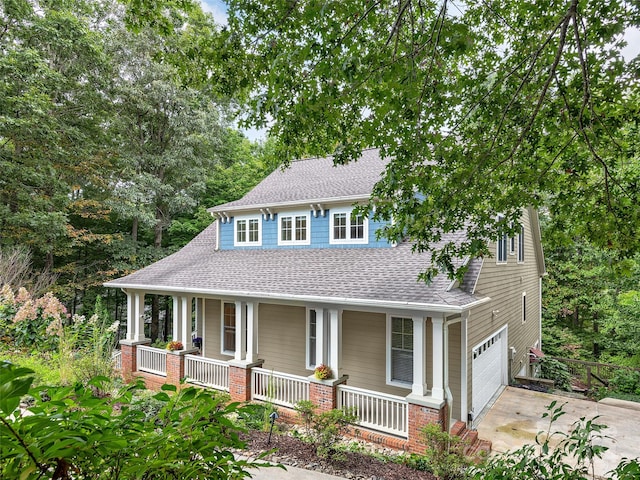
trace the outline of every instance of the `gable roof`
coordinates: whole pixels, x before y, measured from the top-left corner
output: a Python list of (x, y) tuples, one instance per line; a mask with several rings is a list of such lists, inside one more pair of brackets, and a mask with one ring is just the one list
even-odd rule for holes
[(375, 185), (380, 179), (388, 161), (380, 158), (378, 149), (363, 150), (361, 157), (356, 161), (343, 165), (334, 165), (332, 157), (314, 158), (292, 161), (289, 167), (275, 170), (241, 199), (207, 209), (211, 213), (245, 210), (279, 206), (345, 201), (351, 202), (368, 199)]
[(412, 252), (411, 244), (405, 243), (388, 248), (276, 249), (215, 250), (217, 224), (214, 223), (178, 252), (132, 274), (104, 284), (109, 287), (129, 288), (159, 293), (186, 293), (219, 297), (326, 303), (347, 306), (361, 306), (449, 312), (457, 312), (488, 299), (456, 288), (450, 289), (450, 280), (444, 275), (438, 275), (429, 286), (417, 280), (418, 275), (429, 263), (429, 255)]

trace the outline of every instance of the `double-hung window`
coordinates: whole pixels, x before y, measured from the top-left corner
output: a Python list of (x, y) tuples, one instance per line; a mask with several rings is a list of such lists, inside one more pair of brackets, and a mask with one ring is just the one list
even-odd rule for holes
[[(321, 354), (328, 358), (330, 353), (330, 346), (326, 344), (326, 340), (329, 333), (328, 317), (328, 313), (326, 309), (318, 310), (311, 308), (307, 310), (307, 327), (306, 356), (307, 369), (313, 370), (318, 364), (320, 359), (317, 358), (318, 341), (319, 343), (324, 336), (326, 346)], [(322, 319), (319, 318), (319, 312), (322, 311)]]
[(261, 219), (259, 215), (254, 217), (236, 217), (234, 224), (234, 246), (261, 246), (262, 241), (261, 232)]
[(391, 384), (397, 384), (405, 386), (413, 382), (413, 318), (395, 317), (393, 316), (388, 319), (389, 350), (387, 382)]
[(278, 245), (310, 245), (310, 215), (307, 213), (279, 213), (278, 232)]
[[(496, 253), (497, 263), (507, 263), (507, 256), (508, 238), (506, 233), (504, 233), (499, 235), (496, 244)], [(503, 217), (499, 217), (499, 221), (502, 220)]]
[(345, 244), (349, 243), (360, 244), (364, 244), (368, 243), (368, 219), (361, 214), (355, 213), (352, 208), (338, 208), (330, 210), (330, 244)]
[(235, 351), (236, 329), (236, 307), (235, 303), (229, 302), (223, 302), (222, 325), (222, 353), (230, 355), (233, 355)]

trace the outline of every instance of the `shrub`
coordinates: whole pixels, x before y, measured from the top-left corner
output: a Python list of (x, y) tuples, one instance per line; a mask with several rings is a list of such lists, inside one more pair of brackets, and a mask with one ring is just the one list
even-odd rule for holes
[(566, 391), (571, 391), (571, 379), (572, 377), (567, 366), (559, 361), (549, 357), (544, 357), (540, 359), (540, 365), (541, 377), (545, 379), (553, 380), (556, 388)]
[(427, 464), (431, 467), (431, 471), (440, 478), (444, 480), (452, 480), (465, 478), (467, 467), (472, 463), (464, 454), (465, 444), (460, 437), (451, 434), (442, 430), (440, 424), (429, 424), (421, 430), (427, 446), (424, 456)]
[(337, 446), (338, 443), (346, 433), (349, 426), (358, 422), (358, 418), (353, 409), (335, 409), (317, 414), (315, 411), (318, 408), (309, 401), (301, 401), (296, 404), (295, 408), (301, 419), (307, 427), (306, 435), (302, 439), (312, 443), (316, 446), (316, 450), (319, 456), (323, 458), (330, 458), (336, 460), (340, 460), (344, 459), (344, 454)]
[(640, 395), (640, 371), (621, 369), (616, 371), (609, 383), (609, 388), (614, 391), (619, 393), (635, 395)]
[[(269, 465), (235, 458), (231, 450), (245, 447), (238, 437), (238, 429), (227, 417), (244, 409), (236, 404), (223, 405), (217, 397), (204, 390), (191, 387), (179, 390), (174, 386), (166, 385), (152, 397), (162, 405), (155, 418), (150, 420), (142, 411), (129, 407), (133, 393), (141, 385), (130, 386), (112, 397), (97, 398), (91, 389), (78, 384), (74, 387), (53, 387), (47, 389), (48, 401), (32, 388), (32, 371), (3, 362), (0, 366), (0, 442), (0, 478), (43, 479), (91, 478), (95, 480), (140, 478), (221, 479), (249, 477), (248, 468)], [(27, 408), (30, 413), (24, 416), (18, 409), (20, 398), (28, 393), (34, 397), (34, 405)], [(96, 378), (89, 383), (99, 388), (105, 379)]]

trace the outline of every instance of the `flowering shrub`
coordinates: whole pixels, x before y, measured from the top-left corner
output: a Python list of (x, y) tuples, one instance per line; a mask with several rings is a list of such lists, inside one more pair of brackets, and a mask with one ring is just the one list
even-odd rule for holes
[(167, 346), (167, 350), (173, 351), (177, 350), (181, 350), (184, 348), (182, 342), (178, 341), (170, 341)]
[(318, 379), (323, 380), (332, 378), (332, 372), (329, 366), (322, 364), (315, 368), (314, 373), (315, 377)]
[(20, 288), (15, 295), (10, 286), (4, 285), (0, 293), (0, 334), (4, 337), (9, 337), (17, 347), (32, 347), (37, 346), (46, 349), (55, 349), (59, 342), (59, 338), (62, 333), (64, 320), (69, 316), (65, 307), (51, 292), (35, 300), (25, 288)]

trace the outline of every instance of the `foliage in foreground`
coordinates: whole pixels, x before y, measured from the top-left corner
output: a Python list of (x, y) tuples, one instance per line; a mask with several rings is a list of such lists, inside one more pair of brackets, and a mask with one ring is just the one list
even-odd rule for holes
[[(537, 479), (554, 480), (587, 480), (595, 478), (594, 462), (602, 457), (608, 447), (597, 444), (599, 440), (606, 437), (602, 432), (606, 429), (606, 425), (595, 423), (598, 417), (588, 420), (584, 417), (574, 423), (570, 433), (552, 431), (553, 423), (565, 413), (562, 405), (558, 405), (554, 400), (547, 408), (547, 412), (542, 416), (549, 419), (549, 425), (546, 432), (539, 432), (536, 438), (536, 445), (526, 445), (517, 450), (507, 452), (490, 457), (485, 463), (468, 471), (473, 480), (496, 480), (500, 479), (525, 480)], [(614, 480), (630, 480), (640, 478), (640, 458), (632, 459), (624, 458), (614, 470), (608, 473), (607, 478)], [(554, 441), (559, 442), (552, 450), (551, 446)]]
[[(224, 405), (223, 401), (209, 392), (191, 387), (178, 390), (175, 386), (166, 385), (153, 397), (161, 405), (156, 416), (149, 418), (141, 409), (129, 408), (134, 392), (143, 385), (132, 386), (112, 397), (97, 398), (91, 388), (79, 384), (73, 387), (32, 388), (32, 371), (2, 361), (0, 368), (0, 478), (39, 479), (238, 479), (250, 476), (246, 469), (260, 464), (235, 458), (232, 449), (244, 447), (238, 436), (239, 429), (228, 419), (229, 415), (247, 408), (234, 404)], [(21, 410), (20, 400), (27, 394), (33, 395), (33, 404)], [(91, 381), (91, 386), (99, 387), (107, 379), (98, 377)]]

